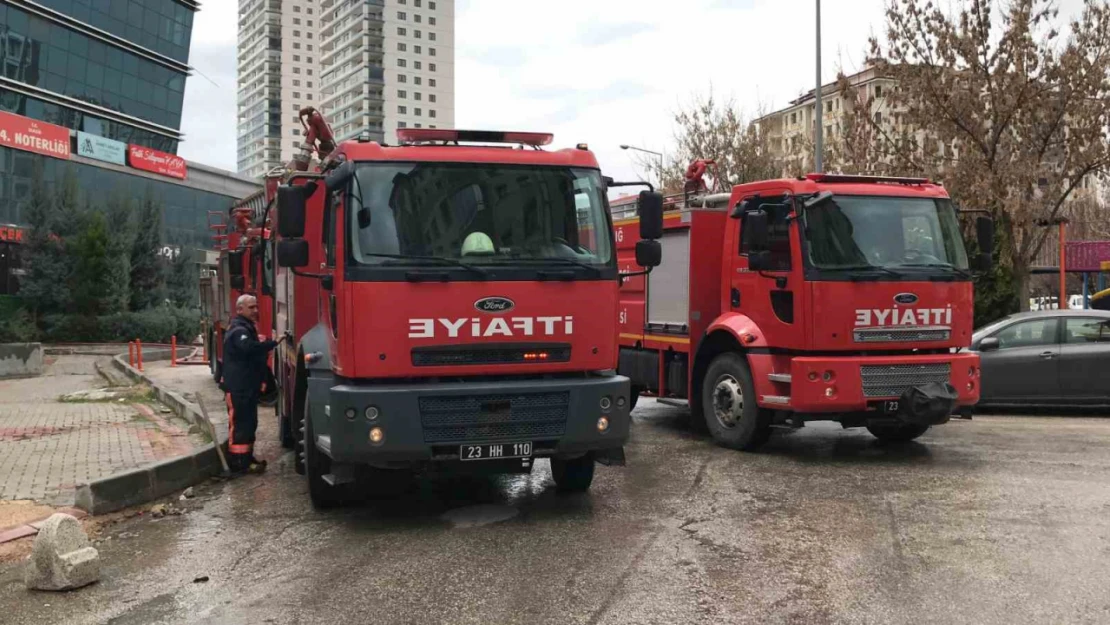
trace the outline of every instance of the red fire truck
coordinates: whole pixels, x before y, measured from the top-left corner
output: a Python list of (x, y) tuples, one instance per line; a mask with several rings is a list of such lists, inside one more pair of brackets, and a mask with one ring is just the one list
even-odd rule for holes
[[(967, 351), (973, 328), (973, 288), (957, 210), (942, 187), (927, 180), (811, 174), (803, 178), (765, 181), (736, 186), (728, 193), (697, 192), (668, 199), (662, 247), (663, 262), (652, 274), (627, 281), (621, 291), (619, 372), (632, 380), (633, 396), (647, 391), (668, 402), (690, 406), (693, 426), (707, 429), (722, 446), (748, 450), (765, 442), (774, 426), (801, 428), (809, 420), (834, 420), (846, 427), (866, 427), (879, 439), (910, 440), (977, 401), (979, 394), (979, 359)], [(636, 231), (635, 202), (619, 207), (613, 205), (621, 268), (632, 268)], [(990, 250), (994, 225), (982, 217), (976, 225), (980, 250)], [(991, 258), (982, 254), (970, 264), (985, 269)]]
[[(294, 337), (278, 353), (279, 415), (296, 436), (296, 471), (307, 474), (312, 501), (321, 507), (341, 501), (345, 487), (360, 478), (366, 488), (385, 485), (412, 470), (530, 472), (537, 458), (549, 458), (556, 485), (564, 490), (588, 490), (597, 464), (622, 464), (630, 420), (629, 380), (617, 374), (618, 269), (606, 189), (617, 184), (603, 177), (589, 148), (544, 151), (552, 135), (427, 129), (399, 129), (400, 146), (381, 145), (365, 137), (339, 145), (322, 163), (322, 173), (295, 173), (278, 189), (274, 331)], [(641, 214), (637, 260), (644, 268), (657, 265), (662, 224), (662, 196), (647, 190), (640, 194)]]

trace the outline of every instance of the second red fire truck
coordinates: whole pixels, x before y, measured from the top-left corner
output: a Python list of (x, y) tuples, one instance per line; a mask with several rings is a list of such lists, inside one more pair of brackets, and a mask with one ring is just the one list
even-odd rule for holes
[[(909, 441), (979, 400), (979, 358), (966, 350), (973, 332), (972, 267), (986, 268), (990, 255), (968, 261), (957, 210), (942, 187), (926, 180), (812, 174), (803, 178), (748, 183), (716, 195), (700, 190), (670, 199), (661, 243), (663, 262), (652, 274), (626, 282), (620, 295), (620, 373), (631, 378), (634, 397), (642, 391), (689, 405), (694, 426), (707, 429), (720, 445), (751, 450), (765, 442), (773, 426), (800, 427), (811, 420), (836, 420), (846, 427), (866, 427), (880, 439)], [(637, 243), (634, 201), (614, 208), (622, 269), (635, 268), (632, 250)], [(977, 224), (980, 250), (991, 250), (993, 225), (982, 217)]]

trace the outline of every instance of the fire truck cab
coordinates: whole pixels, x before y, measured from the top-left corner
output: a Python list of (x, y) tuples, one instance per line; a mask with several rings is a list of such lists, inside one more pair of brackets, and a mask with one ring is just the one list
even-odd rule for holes
[[(986, 267), (990, 254), (968, 261), (957, 211), (943, 187), (925, 180), (812, 174), (803, 178), (740, 184), (727, 193), (672, 198), (661, 243), (664, 262), (650, 275), (627, 282), (622, 289), (619, 316), (621, 351), (618, 371), (631, 379), (635, 391), (689, 402), (693, 425), (706, 428), (722, 446), (752, 450), (766, 440), (774, 426), (801, 427), (809, 420), (836, 420), (846, 427), (864, 426), (881, 439), (911, 440), (979, 399), (979, 356), (967, 351), (973, 331), (973, 291), (971, 266)], [(637, 220), (633, 205), (616, 214), (617, 241), (622, 241), (621, 266), (631, 268)], [(980, 249), (991, 250), (993, 225), (982, 218), (978, 224)]]
[[(279, 414), (296, 438), (296, 471), (308, 475), (310, 496), (320, 507), (340, 502), (343, 487), (360, 477), (367, 488), (385, 485), (411, 470), (529, 472), (538, 458), (550, 458), (553, 480), (563, 490), (585, 490), (591, 485), (595, 463), (621, 464), (630, 424), (629, 380), (617, 373), (618, 264), (606, 191), (613, 182), (602, 177), (594, 155), (585, 147), (547, 152), (550, 134), (410, 129), (398, 131), (401, 146), (387, 146), (365, 140), (345, 142), (326, 158), (320, 174), (295, 174), (278, 190), (274, 329), (293, 338), (280, 348), (276, 364), (280, 388)], [(636, 254), (642, 265), (657, 265), (662, 222), (662, 196), (644, 191), (644, 241)]]

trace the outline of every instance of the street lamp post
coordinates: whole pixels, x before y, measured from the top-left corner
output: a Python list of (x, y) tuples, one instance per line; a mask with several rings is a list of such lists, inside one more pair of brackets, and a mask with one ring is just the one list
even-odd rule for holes
[(816, 0), (816, 77), (815, 100), (815, 132), (816, 136), (815, 147), (815, 173), (823, 173), (823, 125), (822, 92), (821, 44), (821, 0)]
[(621, 144), (619, 147), (623, 150), (633, 150), (653, 155), (658, 157), (659, 161), (658, 176), (660, 190), (663, 186), (664, 155), (663, 153), (630, 145), (626, 144)]

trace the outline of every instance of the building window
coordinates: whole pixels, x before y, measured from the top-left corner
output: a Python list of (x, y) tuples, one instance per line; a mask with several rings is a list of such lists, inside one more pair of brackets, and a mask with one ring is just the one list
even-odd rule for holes
[(293, 73), (296, 74), (300, 74), (301, 72), (299, 67), (293, 67)]
[(418, 129), (422, 127), (423, 126), (419, 123), (415, 123), (414, 126), (414, 127)]
[(420, 100), (422, 99), (422, 94), (419, 92), (414, 92), (413, 97), (414, 95), (414, 99), (419, 101)]
[(299, 136), (300, 134), (300, 130), (295, 128), (293, 130), (292, 128), (291, 134), (294, 136)]
[(421, 116), (422, 112), (422, 109), (420, 108), (414, 108), (414, 115), (417, 116)]
[(882, 86), (880, 85), (875, 85), (875, 98), (882, 97)]
[(313, 70), (311, 68), (307, 68), (309, 69), (306, 69), (306, 74), (310, 76), (313, 74)]
[(307, 10), (307, 14), (310, 15), (314, 14), (313, 13), (313, 9), (312, 8), (308, 8)]
[(422, 78), (418, 76), (414, 76), (414, 84), (419, 85), (423, 84), (422, 83)]
[(881, 124), (882, 120), (882, 113), (877, 111), (874, 115), (874, 120), (876, 124)]
[(434, 1), (430, 1), (428, 5), (429, 9), (434, 11), (437, 7), (436, 4), (438, 4)]
[(397, 125), (398, 128), (406, 128), (407, 126), (406, 122), (402, 121), (399, 121)]
[(293, 24), (296, 25), (301, 25), (301, 21), (300, 18), (293, 18)]
[(294, 13), (300, 13), (301, 11), (301, 7), (296, 5), (294, 5), (293, 10)]
[(403, 42), (398, 42), (397, 47), (398, 51), (402, 52), (406, 52), (407, 50), (407, 44)]
[(418, 39), (420, 39), (422, 36), (422, 31), (418, 30), (414, 30), (414, 37)]
[(795, 113), (791, 113), (790, 120), (790, 122), (792, 125), (797, 123), (797, 116), (796, 111)]
[(407, 92), (404, 90), (398, 90), (397, 93), (398, 98), (404, 99), (407, 98)]
[(404, 12), (398, 12), (397, 15), (397, 19), (401, 21), (407, 21), (407, 14)]
[(398, 67), (407, 67), (407, 63), (406, 59), (402, 58), (397, 58), (397, 63)]
[(428, 54), (431, 56), (436, 56), (436, 49), (434, 48), (429, 48), (428, 50)]
[(301, 59), (300, 55), (293, 55), (293, 58), (294, 62), (300, 62), (301, 60)]
[(313, 45), (311, 44), (307, 44), (306, 47), (307, 51), (313, 51)]
[[(306, 85), (308, 89), (313, 87), (313, 85), (312, 81), (307, 81)], [(311, 94), (310, 96), (307, 97), (311, 97)]]
[(420, 61), (414, 61), (414, 69), (417, 70), (421, 70), (422, 68), (422, 62)]
[(311, 20), (307, 20), (307, 25), (310, 27), (314, 26), (313, 25), (313, 21)]
[(435, 72), (437, 68), (435, 63), (429, 63), (429, 71), (431, 72)]
[(293, 92), (293, 95), (295, 99), (300, 99), (301, 97), (301, 93), (299, 92)]
[(437, 80), (434, 78), (430, 78), (429, 81), (429, 86), (433, 88), (437, 87)]
[(294, 42), (293, 45), (293, 49), (301, 49), (301, 47), (300, 43), (296, 42)]
[(422, 48), (420, 45), (416, 45), (415, 47), (414, 45), (414, 53), (417, 54), (421, 54), (422, 52)]
[(422, 6), (422, 0), (414, 0), (414, 7), (419, 8)]
[(429, 17), (429, 25), (434, 26), (436, 25), (436, 18), (434, 17)]
[(301, 35), (301, 31), (299, 30), (294, 30), (293, 33), (294, 37), (300, 37)]
[(429, 32), (428, 39), (431, 41), (436, 41), (436, 33), (434, 32)]
[(403, 114), (401, 115), (407, 114), (407, 107), (402, 105), (398, 105), (397, 110), (398, 114)]
[(437, 127), (436, 125), (429, 125), (429, 128), (434, 129), (438, 128)]
[(306, 57), (306, 62), (311, 64), (312, 62), (313, 64), (313, 58), (311, 57)]
[(304, 36), (307, 39), (312, 39), (313, 37), (312, 33), (310, 32), (306, 32)]
[(397, 74), (397, 79), (399, 83), (406, 83), (407, 81), (407, 75), (403, 74)]
[(429, 117), (434, 118), (436, 118), (437, 117), (436, 110), (432, 109), (430, 109), (429, 112)]
[(429, 94), (428, 99), (429, 102), (434, 103), (438, 100), (436, 94)]
[(300, 84), (301, 84), (299, 80), (293, 80), (293, 86), (300, 86)]
[(397, 27), (397, 32), (398, 36), (406, 36), (407, 32), (406, 28), (402, 27)]

